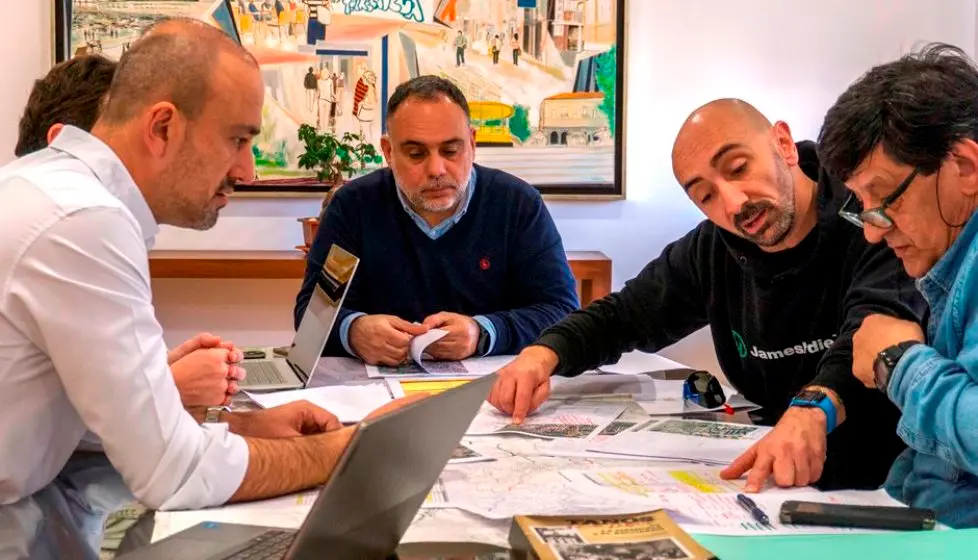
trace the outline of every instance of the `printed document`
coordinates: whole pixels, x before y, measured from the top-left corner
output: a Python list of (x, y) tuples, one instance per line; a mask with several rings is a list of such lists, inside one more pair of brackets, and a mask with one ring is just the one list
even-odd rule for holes
[(471, 436), (479, 435), (518, 434), (548, 439), (557, 438), (583, 439), (604, 429), (624, 411), (627, 406), (622, 402), (609, 402), (600, 400), (589, 402), (584, 400), (573, 402), (554, 400), (547, 402), (536, 411), (527, 417), (521, 425), (512, 425), (512, 416), (500, 412), (490, 404), (484, 403), (465, 434)]
[(332, 413), (344, 424), (358, 423), (376, 409), (404, 395), (396, 381), (390, 382), (380, 381), (373, 383), (350, 385), (340, 385), (263, 393), (245, 392), (253, 401), (264, 408), (270, 408), (297, 401), (305, 400)]
[(654, 420), (621, 433), (600, 443), (595, 443), (589, 450), (615, 454), (632, 455), (661, 459), (673, 459), (723, 465), (730, 463), (770, 431), (770, 427), (674, 418)]

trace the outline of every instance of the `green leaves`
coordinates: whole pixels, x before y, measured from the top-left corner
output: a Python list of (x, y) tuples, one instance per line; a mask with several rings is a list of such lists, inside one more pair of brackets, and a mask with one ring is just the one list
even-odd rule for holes
[(337, 183), (342, 182), (344, 175), (351, 178), (355, 172), (364, 169), (367, 163), (381, 164), (382, 160), (374, 145), (364, 142), (360, 134), (346, 132), (339, 136), (326, 132), (321, 134), (313, 127), (307, 124), (299, 126), (298, 137), (305, 145), (305, 152), (298, 157), (298, 165), (304, 169), (316, 169), (319, 181)]

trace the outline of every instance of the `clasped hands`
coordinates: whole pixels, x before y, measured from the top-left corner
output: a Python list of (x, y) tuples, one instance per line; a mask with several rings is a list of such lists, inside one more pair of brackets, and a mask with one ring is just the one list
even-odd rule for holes
[(409, 358), (410, 343), (414, 337), (422, 335), (435, 328), (446, 330), (448, 334), (429, 346), (425, 352), (435, 359), (442, 360), (461, 360), (472, 356), (476, 350), (480, 331), (478, 323), (471, 317), (455, 313), (441, 312), (429, 316), (421, 323), (412, 323), (392, 315), (366, 315), (356, 318), (350, 326), (348, 338), (351, 349), (367, 364), (374, 365), (396, 366), (406, 362)]

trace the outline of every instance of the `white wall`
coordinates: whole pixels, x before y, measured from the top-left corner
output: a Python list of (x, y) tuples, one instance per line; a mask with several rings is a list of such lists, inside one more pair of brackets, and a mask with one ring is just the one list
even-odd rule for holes
[[(844, 87), (872, 65), (897, 56), (922, 40), (942, 40), (975, 52), (976, 0), (942, 0), (940, 10), (921, 0), (821, 0), (817, 2), (785, 2), (781, 0), (696, 0), (630, 0), (628, 17), (626, 189), (627, 201), (606, 203), (549, 203), (568, 250), (602, 250), (614, 260), (614, 285), (619, 287), (659, 253), (664, 245), (693, 227), (701, 218), (672, 178), (669, 156), (673, 137), (686, 114), (698, 105), (716, 97), (739, 96), (755, 104), (771, 118), (787, 120), (798, 139), (815, 138), (823, 114)], [(286, 344), (291, 338), (291, 308), (298, 281), (208, 281), (166, 280), (154, 285), (158, 313), (171, 344), (203, 328), (228, 335), (240, 344)], [(218, 226), (206, 233), (166, 229), (159, 238), (158, 248), (288, 249), (302, 242), (296, 217), (316, 214), (318, 200), (235, 199), (223, 214)], [(21, 25), (11, 27), (0, 39), (0, 51), (19, 55), (2, 59), (4, 80), (0, 85), (0, 163), (12, 152), (15, 122), (32, 80), (48, 68), (49, 2), (24, 2), (19, 8)], [(707, 368), (715, 364), (707, 333), (703, 332), (665, 352), (680, 361)]]

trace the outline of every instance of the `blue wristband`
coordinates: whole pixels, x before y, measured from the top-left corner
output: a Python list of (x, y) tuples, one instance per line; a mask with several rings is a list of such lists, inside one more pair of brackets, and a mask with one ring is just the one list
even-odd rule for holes
[(793, 398), (789, 406), (796, 406), (806, 408), (820, 408), (826, 415), (826, 433), (829, 434), (836, 426), (837, 411), (832, 399), (826, 394), (820, 391), (810, 390), (804, 390)]

